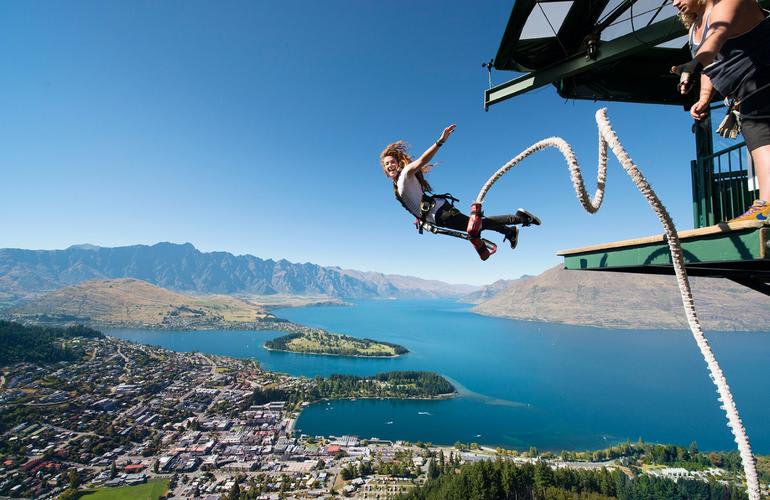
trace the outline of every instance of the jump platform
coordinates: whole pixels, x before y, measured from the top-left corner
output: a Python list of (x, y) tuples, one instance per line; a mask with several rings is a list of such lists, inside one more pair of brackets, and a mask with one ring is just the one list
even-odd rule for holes
[[(770, 221), (749, 221), (733, 223), (723, 223), (702, 228), (678, 232), (688, 276), (723, 277), (770, 296)], [(670, 252), (665, 234), (559, 251), (556, 255), (563, 256), (565, 269), (673, 275), (674, 271)]]

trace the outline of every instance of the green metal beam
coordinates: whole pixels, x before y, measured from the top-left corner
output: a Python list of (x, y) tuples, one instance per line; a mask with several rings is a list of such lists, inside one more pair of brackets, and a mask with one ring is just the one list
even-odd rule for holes
[[(767, 268), (767, 244), (768, 228), (750, 228), (731, 232), (706, 235), (681, 241), (685, 263), (707, 268), (709, 264), (722, 269), (731, 267), (728, 263), (732, 263), (733, 267), (740, 268), (734, 264), (763, 262)], [(575, 270), (608, 270), (614, 268), (642, 268), (646, 266), (672, 266), (672, 261), (667, 242), (662, 241), (616, 248), (600, 249), (577, 253), (569, 252), (563, 254), (565, 268)]]
[(598, 53), (596, 59), (586, 59), (586, 53), (582, 52), (543, 69), (529, 73), (484, 91), (484, 106), (486, 111), (490, 106), (524, 93), (568, 77), (601, 67), (620, 59), (677, 38), (687, 33), (677, 17), (671, 17), (608, 42), (600, 42), (598, 46)]

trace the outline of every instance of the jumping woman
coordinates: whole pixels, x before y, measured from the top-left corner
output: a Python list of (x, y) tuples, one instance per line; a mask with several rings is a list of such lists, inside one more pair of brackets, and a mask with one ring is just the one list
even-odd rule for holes
[[(440, 148), (454, 131), (457, 126), (453, 124), (444, 129), (439, 139), (414, 161), (410, 156), (405, 141), (399, 141), (388, 145), (380, 155), (381, 166), (386, 176), (392, 180), (396, 197), (408, 211), (420, 220), (434, 225), (459, 231), (466, 231), (469, 217), (454, 207), (453, 203), (456, 199), (447, 194), (434, 195), (430, 185), (423, 175), (433, 166), (430, 162)], [(504, 239), (509, 241), (511, 248), (515, 248), (518, 240), (518, 230), (517, 226), (540, 225), (541, 221), (526, 210), (518, 209), (514, 215), (506, 215), (482, 217), (482, 230), (489, 229), (504, 235)]]

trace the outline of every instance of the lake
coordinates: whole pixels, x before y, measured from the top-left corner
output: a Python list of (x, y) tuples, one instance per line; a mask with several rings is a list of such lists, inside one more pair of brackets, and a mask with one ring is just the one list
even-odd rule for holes
[[(460, 396), (449, 400), (431, 401), (378, 400), (336, 401), (309, 406), (301, 415), (296, 428), (310, 435), (353, 435), (449, 444), (459, 441), (495, 446), (552, 450), (601, 448), (627, 438), (686, 445), (695, 440), (701, 449), (733, 449), (734, 443), (705, 366), (689, 331), (648, 331), (612, 330), (507, 320), (471, 314), (467, 305), (445, 300), (407, 301), (355, 301), (353, 305), (276, 310), (277, 315), (295, 322), (350, 335), (397, 343), (409, 348), (410, 353), (400, 358), (374, 359), (305, 355), (266, 351), (261, 344), (283, 332), (253, 331), (174, 332), (145, 330), (110, 330), (105, 333), (129, 340), (156, 345), (179, 351), (193, 351), (257, 359), (266, 369), (307, 376), (337, 373), (363, 375), (392, 370), (431, 370), (446, 376), (460, 389)], [(766, 423), (770, 414), (770, 333), (707, 332), (708, 339), (727, 377), (755, 452), (770, 453), (770, 428)]]

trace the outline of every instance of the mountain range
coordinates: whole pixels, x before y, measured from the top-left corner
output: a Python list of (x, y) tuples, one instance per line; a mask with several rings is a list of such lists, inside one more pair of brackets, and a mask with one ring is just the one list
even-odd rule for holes
[(48, 292), (85, 281), (124, 278), (138, 279), (169, 290), (198, 294), (309, 295), (324, 295), (341, 298), (383, 298), (387, 297), (410, 298), (456, 297), (469, 293), (478, 288), (468, 285), (457, 285), (411, 277), (356, 271), (307, 263), (298, 264), (283, 260), (262, 259), (251, 255), (236, 255), (226, 252), (201, 252), (191, 244), (159, 243), (151, 246), (139, 245), (110, 248), (87, 245), (77, 245), (61, 250), (0, 249), (0, 305), (36, 297)]
[[(259, 297), (281, 297), (280, 303), (313, 295), (323, 303), (323, 296), (336, 300), (346, 298), (455, 298), (463, 302), (476, 304), (473, 310), (480, 314), (521, 320), (614, 328), (643, 329), (685, 329), (687, 325), (675, 279), (670, 276), (563, 270), (559, 265), (536, 276), (525, 276), (516, 280), (501, 280), (483, 287), (456, 285), (413, 277), (342, 269), (307, 263), (301, 264), (222, 252), (201, 252), (190, 244), (159, 243), (151, 246), (141, 245), (113, 248), (80, 245), (61, 250), (0, 249), (0, 309), (26, 316), (60, 314), (98, 318), (101, 305), (95, 294), (114, 295), (115, 291), (96, 282), (108, 280), (127, 279), (139, 280), (164, 289), (197, 297), (204, 295), (232, 295), (254, 307), (271, 306)], [(704, 329), (765, 331), (770, 323), (770, 298), (724, 279), (691, 278), (695, 301)], [(164, 318), (177, 319), (172, 309), (155, 311), (144, 301), (142, 294), (169, 305), (192, 305), (193, 297), (164, 297), (162, 292), (132, 282), (130, 294), (124, 282), (123, 292), (113, 297), (115, 304), (143, 304), (143, 311), (153, 311), (150, 319)], [(73, 313), (65, 297), (69, 293), (76, 297), (87, 296), (90, 306)], [(51, 292), (89, 281), (89, 287)], [(26, 303), (31, 309), (18, 309)], [(206, 313), (206, 320), (217, 315)]]

